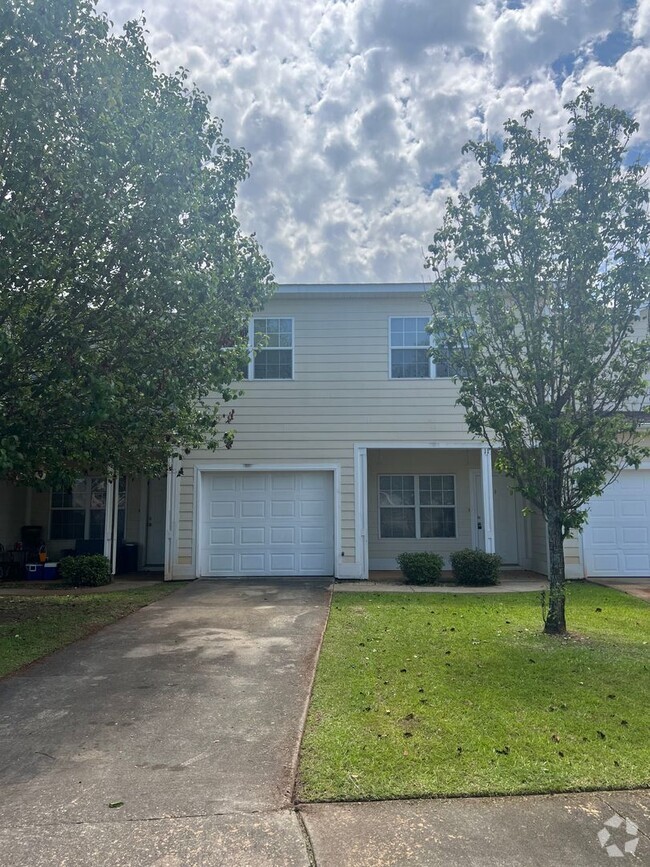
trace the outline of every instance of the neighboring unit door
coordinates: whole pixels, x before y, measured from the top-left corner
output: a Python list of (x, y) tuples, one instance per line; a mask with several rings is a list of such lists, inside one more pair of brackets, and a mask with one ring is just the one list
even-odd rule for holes
[[(493, 495), (495, 542), (495, 552), (501, 556), (504, 565), (517, 565), (519, 561), (519, 541), (521, 518), (520, 496), (511, 490), (511, 482), (505, 475), (494, 473), (493, 478)], [(474, 470), (471, 475), (472, 486), (471, 491), (472, 518), (474, 522), (473, 535), (473, 545), (484, 551), (483, 508), (483, 497), (482, 478), (479, 470)]]
[(148, 479), (147, 484), (147, 509), (145, 558), (144, 565), (148, 567), (156, 566), (163, 567), (165, 550), (165, 526), (167, 483), (167, 477)]
[(602, 495), (590, 501), (588, 522), (583, 531), (583, 542), (586, 576), (591, 577), (650, 577), (650, 470), (627, 470), (622, 472), (616, 481), (606, 488)]
[(333, 473), (306, 471), (239, 472), (224, 471), (202, 473), (200, 574), (207, 577), (250, 576), (330, 576), (334, 569), (334, 520)]

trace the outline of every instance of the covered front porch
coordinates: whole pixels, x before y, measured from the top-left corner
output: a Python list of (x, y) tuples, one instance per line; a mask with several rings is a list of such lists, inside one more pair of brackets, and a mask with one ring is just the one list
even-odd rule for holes
[(546, 573), (545, 523), (512, 487), (510, 480), (495, 471), (492, 450), (479, 443), (462, 444), (433, 444), (429, 446), (371, 447), (366, 448), (366, 550), (367, 576), (373, 577), (394, 575), (397, 569), (396, 557), (403, 552), (431, 551), (443, 556), (446, 569), (450, 568), (449, 555), (454, 551), (465, 548), (475, 548), (500, 554), (505, 570)]
[(71, 488), (64, 490), (41, 490), (0, 482), (0, 556), (3, 577), (22, 578), (26, 565), (37, 561), (38, 550), (44, 547), (49, 562), (56, 562), (64, 556), (84, 554), (103, 554), (110, 560), (113, 574), (140, 571), (163, 572), (167, 559), (167, 478), (120, 477), (116, 480), (90, 475), (77, 481)]

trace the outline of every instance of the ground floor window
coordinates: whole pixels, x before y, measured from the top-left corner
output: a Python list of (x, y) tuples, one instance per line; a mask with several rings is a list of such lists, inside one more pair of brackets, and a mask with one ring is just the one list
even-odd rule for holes
[(378, 487), (379, 493), (379, 534), (381, 538), (452, 538), (456, 536), (455, 476), (438, 474), (435, 475), (380, 475)]
[[(89, 476), (74, 483), (72, 487), (65, 490), (53, 491), (51, 497), (50, 540), (100, 540), (104, 538), (107, 480), (102, 477)], [(118, 504), (118, 540), (124, 539), (124, 532), (126, 501), (126, 477), (119, 479)]]

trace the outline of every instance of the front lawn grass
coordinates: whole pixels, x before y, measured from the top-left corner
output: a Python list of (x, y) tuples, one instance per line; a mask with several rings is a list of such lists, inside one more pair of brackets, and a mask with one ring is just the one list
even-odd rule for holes
[(75, 594), (73, 590), (68, 596), (0, 596), (0, 676), (6, 675), (41, 657), (90, 634), (124, 616), (167, 595), (179, 586), (171, 584), (157, 584), (135, 589), (98, 594)]
[(650, 786), (650, 739), (648, 735), (648, 697), (650, 693), (650, 605), (608, 588), (584, 584), (569, 587), (568, 621), (571, 634), (564, 638), (543, 636), (539, 594), (533, 593), (493, 595), (336, 593), (319, 663), (301, 754), (298, 798), (304, 801), (378, 799), (438, 796), (491, 795)]

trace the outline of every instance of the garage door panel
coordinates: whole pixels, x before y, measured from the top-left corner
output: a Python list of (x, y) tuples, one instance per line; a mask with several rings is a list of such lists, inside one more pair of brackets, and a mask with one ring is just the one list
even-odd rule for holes
[(227, 528), (212, 527), (209, 531), (209, 546), (235, 545), (235, 529), (231, 527)]
[(327, 544), (326, 532), (324, 526), (308, 526), (299, 528), (300, 544), (303, 545), (316, 545), (323, 546)]
[(650, 574), (650, 556), (646, 554), (623, 554), (623, 568), (626, 573), (635, 572), (640, 572), (644, 574)]
[(218, 474), (210, 477), (208, 483), (209, 489), (216, 492), (235, 491), (237, 488), (237, 480), (235, 476), (231, 474)]
[(274, 494), (285, 492), (294, 493), (296, 486), (296, 481), (294, 475), (289, 473), (273, 473), (270, 478), (271, 489)]
[(621, 544), (626, 545), (636, 545), (647, 546), (649, 540), (648, 527), (625, 527), (620, 530), (619, 536)]
[(271, 517), (276, 518), (284, 517), (293, 519), (296, 515), (296, 505), (293, 500), (287, 501), (279, 501), (275, 500), (271, 502)]
[(245, 500), (240, 503), (240, 514), (242, 518), (261, 518), (265, 517), (266, 507), (265, 501), (261, 500), (257, 500), (249, 501)]
[(299, 502), (300, 512), (300, 518), (321, 518), (324, 516), (325, 504), (322, 500), (302, 500)]
[[(204, 475), (201, 528), (201, 574), (208, 576), (283, 575), (332, 575), (334, 562), (333, 539), (333, 479), (331, 473), (313, 471), (283, 472), (240, 472), (208, 473)], [(227, 484), (221, 484), (221, 477), (226, 477)]]
[(270, 527), (270, 545), (281, 545), (286, 544), (293, 545), (296, 541), (296, 529), (292, 526), (288, 526), (284, 527)]
[(618, 535), (616, 527), (610, 527), (608, 528), (599, 528), (597, 537), (593, 541), (594, 547), (601, 548), (606, 547), (608, 548), (613, 547), (615, 548), (618, 542)]
[(303, 553), (300, 557), (299, 571), (304, 574), (317, 573), (318, 568), (322, 558), (320, 554)]
[(650, 510), (648, 506), (650, 499), (650, 470), (629, 470), (621, 473), (617, 480), (607, 487), (601, 496), (593, 500), (589, 507), (589, 518), (583, 534), (586, 574), (595, 577), (650, 577)]
[(213, 574), (223, 573), (232, 574), (235, 572), (236, 568), (234, 555), (215, 555), (213, 554), (208, 556), (208, 571)]
[(266, 570), (266, 555), (262, 552), (241, 552), (239, 556), (239, 569), (242, 574), (263, 574)]
[(265, 545), (265, 527), (241, 527), (239, 535), (239, 541), (241, 545)]
[(234, 518), (236, 509), (236, 505), (234, 501), (226, 501), (220, 502), (211, 500), (209, 510), (209, 517), (214, 520), (218, 520), (222, 518)]
[(624, 517), (645, 517), (647, 513), (646, 505), (643, 501), (637, 500), (626, 500), (621, 503), (621, 515)]
[[(264, 475), (255, 473), (244, 475), (239, 477), (241, 490), (247, 493), (253, 492), (260, 493), (264, 493), (267, 486), (267, 480)], [(236, 482), (238, 480), (234, 477)]]
[(271, 553), (269, 558), (270, 572), (273, 574), (295, 574), (298, 570), (296, 555), (292, 553)]

